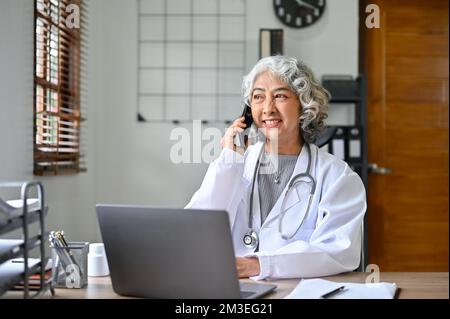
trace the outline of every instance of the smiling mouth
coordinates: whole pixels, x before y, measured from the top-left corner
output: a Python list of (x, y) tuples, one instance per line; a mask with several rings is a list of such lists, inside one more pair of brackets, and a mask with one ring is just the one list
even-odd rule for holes
[(264, 127), (269, 128), (275, 128), (279, 127), (282, 121), (280, 120), (265, 120), (264, 122), (263, 120), (264, 126)]

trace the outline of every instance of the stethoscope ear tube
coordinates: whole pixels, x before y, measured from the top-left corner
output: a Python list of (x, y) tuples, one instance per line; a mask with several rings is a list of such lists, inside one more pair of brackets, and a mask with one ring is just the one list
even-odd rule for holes
[(283, 240), (289, 240), (294, 237), (294, 235), (298, 232), (306, 218), (309, 213), (310, 207), (312, 202), (313, 194), (310, 194), (309, 197), (308, 204), (305, 215), (302, 219), (301, 223), (299, 225), (295, 231), (288, 235), (283, 234), (282, 225), (283, 220), (285, 216), (286, 211), (284, 211), (280, 212), (279, 221), (279, 225), (278, 229), (281, 236)]
[(248, 227), (250, 231), (252, 231), (253, 217), (253, 197), (255, 181), (259, 170), (260, 165), (261, 157), (264, 151), (264, 143), (261, 143), (261, 148), (259, 151), (255, 168), (252, 181), (252, 185), (249, 200), (249, 214)]

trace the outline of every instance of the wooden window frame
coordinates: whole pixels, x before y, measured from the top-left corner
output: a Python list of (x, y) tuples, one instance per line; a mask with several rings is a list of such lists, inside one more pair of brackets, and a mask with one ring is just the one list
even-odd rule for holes
[[(34, 64), (33, 143), (34, 175), (57, 175), (78, 173), (85, 170), (80, 147), (80, 134), (81, 122), (85, 119), (81, 118), (81, 90), (82, 34), (83, 0), (35, 0), (34, 17)], [(79, 8), (79, 28), (70, 24), (74, 13), (66, 6), (74, 4)]]

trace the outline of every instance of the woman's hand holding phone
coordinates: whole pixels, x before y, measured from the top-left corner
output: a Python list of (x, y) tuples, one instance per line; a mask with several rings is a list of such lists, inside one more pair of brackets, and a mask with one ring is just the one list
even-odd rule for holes
[(234, 121), (230, 127), (227, 130), (221, 140), (221, 144), (222, 148), (228, 148), (239, 153), (243, 155), (245, 150), (243, 148), (236, 146), (235, 142), (234, 142), (236, 134), (238, 133), (242, 133), (246, 130), (245, 129), (247, 126), (244, 121), (245, 121), (245, 117), (243, 116)]

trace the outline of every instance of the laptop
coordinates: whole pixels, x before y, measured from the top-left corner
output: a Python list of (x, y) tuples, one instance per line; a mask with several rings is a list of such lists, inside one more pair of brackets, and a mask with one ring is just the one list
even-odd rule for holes
[(98, 204), (96, 209), (102, 237), (104, 243), (114, 292), (120, 295), (150, 298), (226, 299), (253, 299), (261, 297), (273, 291), (277, 286), (272, 284), (239, 282), (236, 267), (228, 214), (224, 211), (161, 208), (138, 206), (108, 205)]

